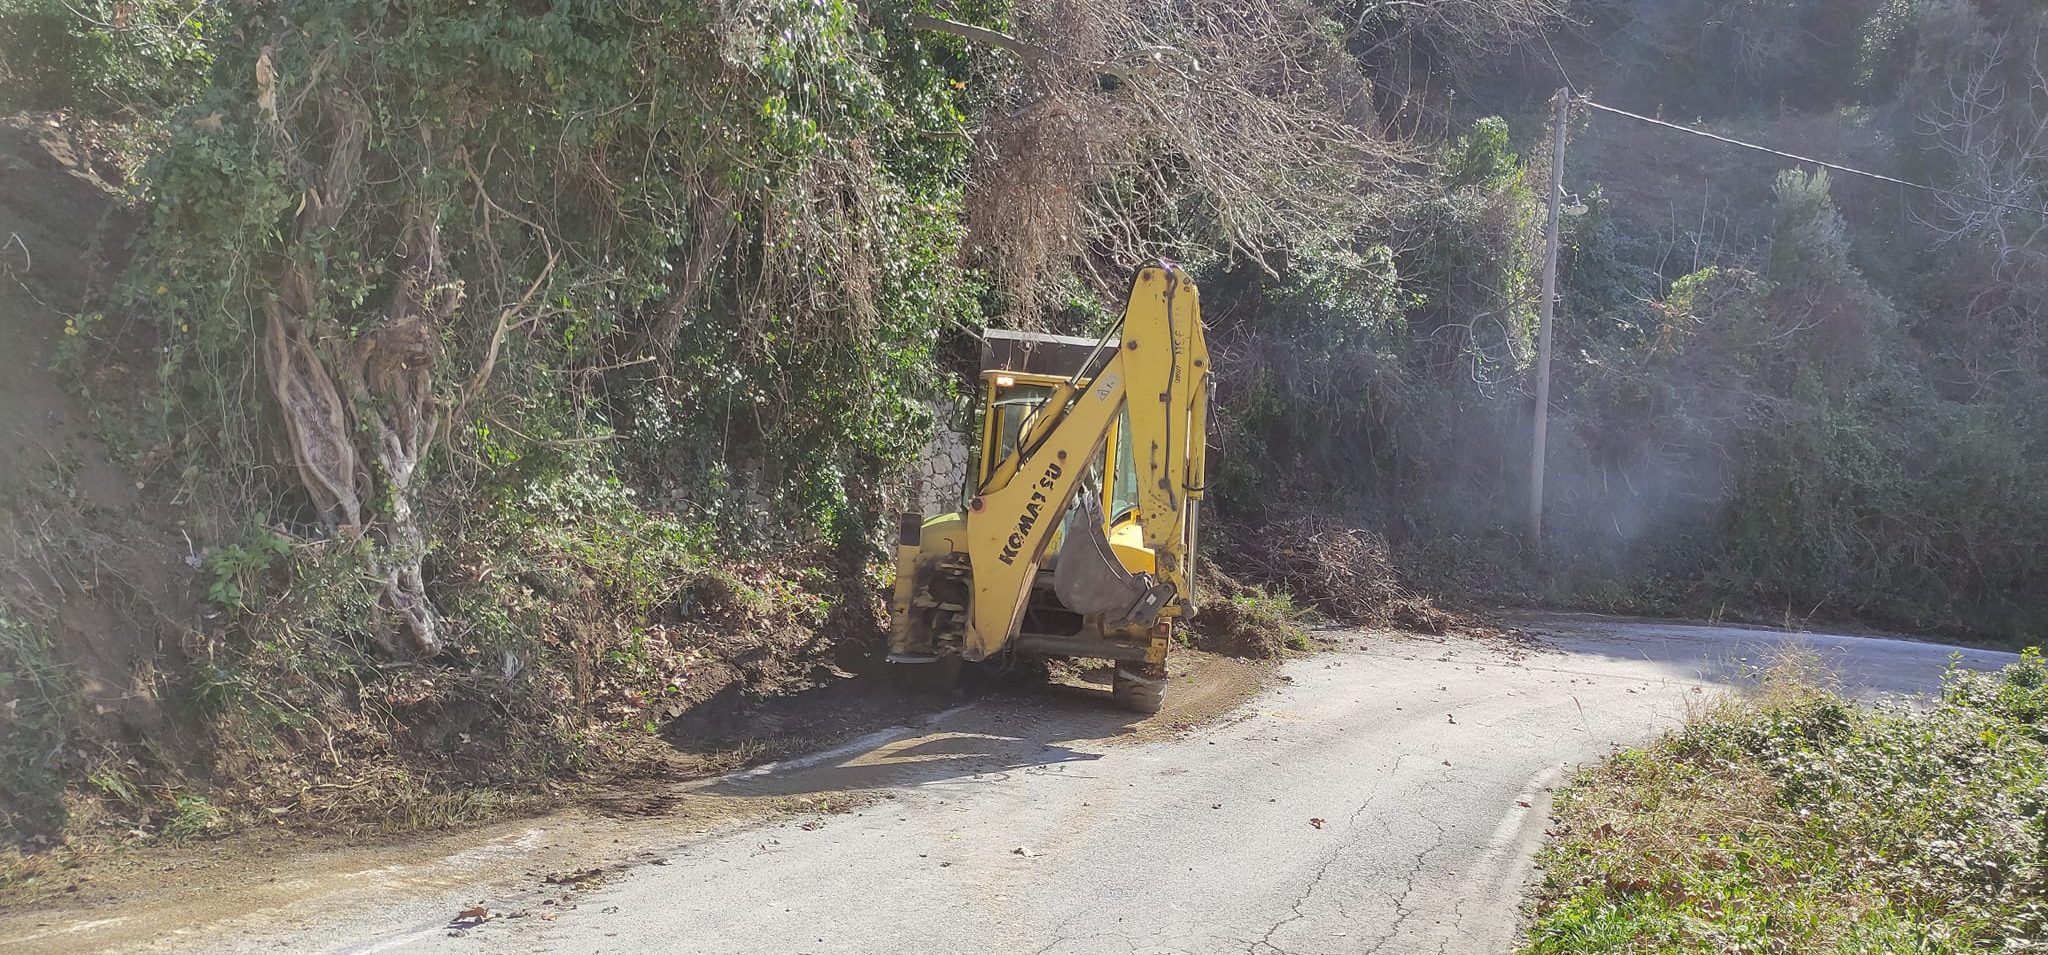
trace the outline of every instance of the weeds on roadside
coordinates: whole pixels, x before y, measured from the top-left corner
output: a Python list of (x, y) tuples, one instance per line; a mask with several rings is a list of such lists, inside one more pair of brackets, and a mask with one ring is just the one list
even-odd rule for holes
[(1841, 697), (1810, 659), (1794, 659), (1767, 672), (1757, 694), (1708, 706), (1662, 740), (1582, 772), (1559, 797), (1555, 840), (1542, 857), (1547, 872), (1536, 896), (1525, 953), (1650, 952), (2048, 952), (2048, 663), (2032, 649), (2000, 673), (1982, 674), (1951, 667), (1939, 695), (1922, 708), (1896, 703), (1866, 709)]
[(63, 798), (67, 740), (72, 724), (71, 683), (66, 673), (54, 661), (46, 632), (31, 624), (10, 618), (0, 609), (0, 841), (13, 842), (54, 830), (66, 816)]

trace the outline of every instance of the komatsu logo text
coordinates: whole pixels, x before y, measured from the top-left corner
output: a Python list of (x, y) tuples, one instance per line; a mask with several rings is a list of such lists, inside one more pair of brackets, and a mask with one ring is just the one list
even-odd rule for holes
[(1057, 462), (1049, 462), (1018, 518), (1015, 531), (1009, 536), (998, 556), (999, 561), (1007, 565), (1013, 565), (1029, 535), (1040, 519), (1042, 510), (1049, 499), (1046, 492), (1053, 488), (1063, 469)]

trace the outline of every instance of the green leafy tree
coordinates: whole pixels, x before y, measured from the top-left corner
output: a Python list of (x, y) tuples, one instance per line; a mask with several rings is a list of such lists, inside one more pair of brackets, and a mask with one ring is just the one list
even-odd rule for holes
[[(391, 651), (433, 655), (444, 645), (424, 572), (437, 516), (494, 475), (475, 456), (506, 466), (567, 443), (624, 439), (649, 463), (683, 456), (691, 495), (763, 494), (803, 527), (856, 519), (876, 506), (849, 477), (903, 460), (928, 425), (929, 353), (939, 329), (974, 320), (973, 287), (955, 266), (959, 185), (957, 82), (903, 31), (867, 23), (846, 3), (660, 4), (569, 3), (542, 9), (454, 2), (407, 6), (296, 0), (249, 8), (219, 51), (216, 86), (174, 124), (173, 145), (150, 174), (157, 201), (137, 303), (159, 317), (170, 341), (166, 370), (186, 448), (198, 460), (226, 464), (223, 481), (279, 451), (294, 464), (301, 521), (338, 536), (363, 536), (391, 625), (381, 630)], [(267, 401), (285, 426), (273, 439), (243, 410)], [(287, 490), (243, 486), (231, 501)]]
[(212, 57), (214, 29), (222, 15), (211, 0), (0, 0), (0, 111), (81, 109), (93, 114), (144, 117), (178, 106), (202, 87)]

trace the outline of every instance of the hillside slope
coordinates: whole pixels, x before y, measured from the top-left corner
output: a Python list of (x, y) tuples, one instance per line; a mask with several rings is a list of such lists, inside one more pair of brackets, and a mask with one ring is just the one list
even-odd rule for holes
[[(20, 835), (48, 834), (63, 817), (58, 795), (67, 775), (108, 755), (75, 748), (89, 738), (141, 741), (130, 759), (160, 754), (174, 762), (189, 758), (191, 738), (168, 694), (171, 676), (183, 670), (185, 638), (200, 622), (188, 545), (179, 531), (174, 508), (144, 492), (128, 456), (109, 449), (94, 404), (67, 384), (56, 367), (83, 354), (64, 347), (77, 318), (120, 266), (137, 220), (62, 123), (16, 120), (0, 125), (0, 231), (8, 234), (0, 265), (0, 532), (0, 585), (7, 599), (0, 613), (0, 670), (17, 678), (0, 684), (0, 704), (17, 722), (0, 765), (9, 776), (0, 790), (0, 830)], [(138, 388), (151, 359), (145, 349), (83, 369), (94, 390)], [(95, 727), (91, 733), (69, 736), (80, 724)]]

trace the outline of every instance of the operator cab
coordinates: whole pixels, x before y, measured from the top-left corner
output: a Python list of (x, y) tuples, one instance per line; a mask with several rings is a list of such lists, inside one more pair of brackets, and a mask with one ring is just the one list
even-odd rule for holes
[[(1120, 344), (1114, 337), (1107, 340), (1005, 330), (989, 330), (985, 333), (981, 377), (982, 418), (976, 466), (963, 500), (989, 481), (1001, 461), (1013, 453), (1031, 420), (1058, 385), (1080, 372), (1099, 344), (1112, 352)], [(1138, 505), (1138, 469), (1132, 465), (1132, 447), (1128, 407), (1120, 410), (1102, 448), (1091, 462), (1089, 484), (1103, 503), (1106, 531), (1133, 523)], [(1056, 555), (1059, 545), (1056, 539), (1047, 553)], [(1053, 566), (1049, 555), (1046, 568)]]
[[(989, 330), (985, 333), (981, 377), (981, 418), (976, 465), (964, 497), (970, 497), (989, 482), (1002, 461), (1014, 453), (1033, 418), (1059, 385), (1082, 371), (1099, 346), (1112, 355), (1119, 341), (1005, 330)], [(1101, 503), (1101, 530), (1117, 563), (1128, 573), (1152, 573), (1157, 559), (1143, 544), (1137, 521), (1139, 469), (1133, 466), (1129, 408), (1123, 408), (1090, 463), (1084, 485), (1094, 500)], [(1063, 518), (1062, 527), (1047, 546), (1018, 635), (1021, 647), (1057, 651), (1081, 636), (1086, 628), (1084, 616), (1061, 604), (1054, 591), (1054, 580), (1072, 523), (1087, 512), (1079, 499)]]

